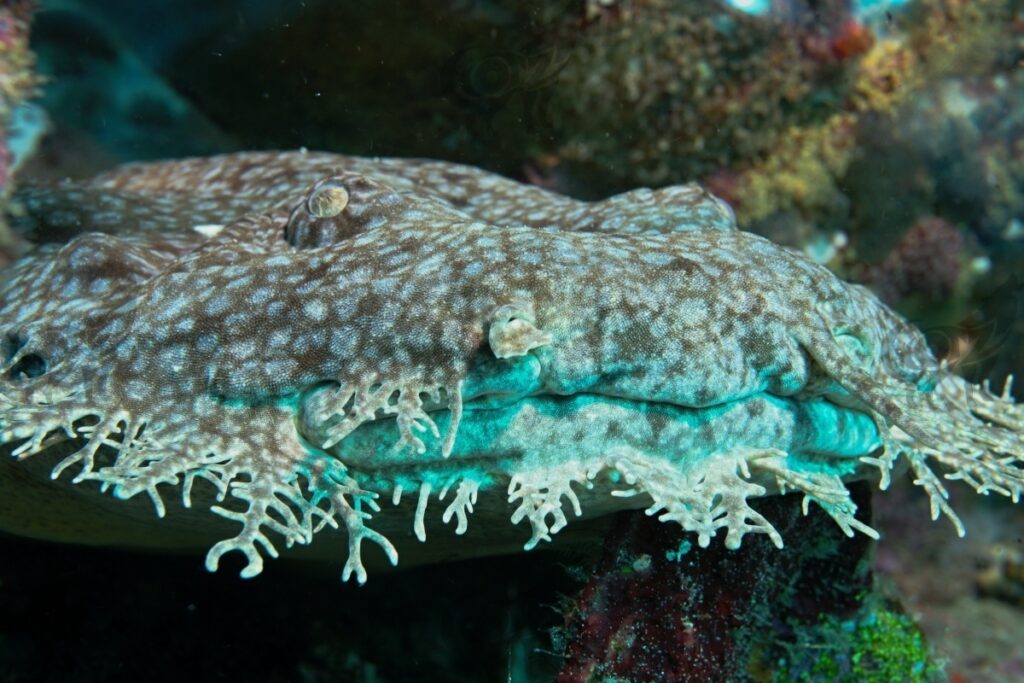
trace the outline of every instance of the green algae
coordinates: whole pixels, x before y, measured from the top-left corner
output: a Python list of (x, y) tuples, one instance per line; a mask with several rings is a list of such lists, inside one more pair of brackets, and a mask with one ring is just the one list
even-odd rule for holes
[(919, 628), (911, 618), (876, 598), (869, 598), (859, 612), (851, 618), (841, 619), (831, 615), (823, 617), (818, 623), (802, 630), (793, 645), (789, 646), (786, 655), (778, 660), (776, 672), (772, 680), (776, 683), (811, 683), (822, 681), (841, 683), (888, 683), (892, 681), (923, 683), (943, 680), (942, 667), (934, 658)]

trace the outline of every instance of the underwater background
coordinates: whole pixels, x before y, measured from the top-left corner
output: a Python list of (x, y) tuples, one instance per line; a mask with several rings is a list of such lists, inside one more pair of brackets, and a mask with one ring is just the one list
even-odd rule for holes
[[(632, 189), (697, 182), (731, 204), (741, 227), (803, 252), (848, 281), (864, 284), (923, 330), (933, 351), (973, 382), (1024, 375), (1024, 3), (1018, 0), (404, 0), (372, 3), (337, 0), (49, 0), (0, 0), (0, 178), (8, 220), (0, 229), (0, 261), (10, 265), (28, 246), (18, 227), (18, 185), (87, 177), (122, 163), (248, 150), (305, 148), (351, 154), (441, 159), (469, 164), (578, 198), (597, 199)], [(223, 571), (208, 575), (198, 557), (155, 555), (0, 537), (0, 681), (229, 681), (394, 683), (408, 681), (951, 681), (966, 683), (1024, 682), (1024, 510), (1003, 500), (950, 491), (969, 533), (961, 541), (946, 522), (930, 522), (927, 497), (912, 494), (908, 474), (882, 496), (854, 483), (854, 497), (884, 539), (846, 538), (819, 509), (804, 517), (794, 496), (767, 499), (763, 511), (788, 539), (781, 552), (763, 538), (748, 539), (738, 555), (719, 544), (696, 550), (680, 530), (631, 511), (592, 522), (541, 551), (376, 573), (363, 588), (338, 582), (338, 568), (278, 560), (253, 581), (239, 581), (240, 559), (226, 556)]]

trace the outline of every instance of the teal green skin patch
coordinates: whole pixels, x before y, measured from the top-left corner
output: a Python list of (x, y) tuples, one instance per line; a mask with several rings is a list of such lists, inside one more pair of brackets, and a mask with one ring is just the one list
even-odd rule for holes
[[(756, 396), (713, 408), (688, 409), (668, 404), (653, 404), (593, 395), (576, 395), (567, 397), (533, 396), (497, 406), (466, 405), (460, 422), (458, 438), (448, 458), (441, 455), (441, 438), (424, 435), (426, 450), (414, 459), (392, 448), (394, 425), (391, 420), (380, 420), (361, 426), (330, 451), (355, 471), (373, 471), (379, 478), (387, 473), (422, 472), (436, 468), (439, 477), (445, 471), (492, 471), (491, 479), (508, 479), (518, 468), (573, 459), (600, 461), (606, 454), (625, 448), (678, 466), (690, 466), (704, 459), (740, 448), (760, 450), (777, 449), (788, 453), (792, 465), (808, 471), (830, 470), (844, 476), (855, 472), (858, 458), (882, 446), (874, 421), (866, 415), (820, 399), (805, 401), (768, 396)], [(432, 416), (443, 434), (449, 426), (449, 413), (442, 411)]]
[[(521, 517), (530, 520), (535, 532), (526, 546), (531, 547), (564, 526), (560, 496), (552, 500), (553, 491), (562, 491), (579, 515), (582, 507), (572, 486), (591, 495), (603, 491), (605, 501), (615, 499), (615, 491), (627, 490), (637, 468), (671, 474), (671, 482), (687, 475), (699, 481), (703, 472), (727, 466), (750, 468), (749, 484), (757, 495), (779, 491), (785, 480), (776, 475), (783, 470), (790, 479), (829, 482), (842, 505), (823, 497), (816, 502), (844, 515), (845, 490), (837, 483), (864, 468), (859, 457), (878, 451), (883, 444), (872, 417), (821, 398), (803, 400), (759, 394), (715, 407), (693, 408), (589, 394), (565, 396), (530, 395), (540, 384), (540, 365), (529, 355), (516, 359), (487, 361), (473, 368), (464, 386), (465, 403), (454, 445), (448, 455), (443, 452), (444, 435), (451, 427), (451, 413), (445, 409), (430, 413), (438, 433), (424, 432), (423, 451), (414, 457), (393, 447), (394, 420), (380, 419), (362, 425), (329, 451), (347, 465), (362, 488), (399, 503), (403, 491), (418, 491), (419, 498), (413, 523), (416, 534), (424, 539), (424, 517), (432, 493), (460, 490), (469, 496), (448, 506), (471, 507), (477, 495), (508, 494), (523, 504)], [(606, 511), (599, 501), (595, 512)]]

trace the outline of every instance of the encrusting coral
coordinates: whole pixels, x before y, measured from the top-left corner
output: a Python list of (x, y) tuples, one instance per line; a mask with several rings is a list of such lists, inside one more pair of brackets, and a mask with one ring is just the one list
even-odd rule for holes
[[(5, 213), (9, 207), (15, 171), (33, 147), (34, 135), (30, 133), (19, 133), (18, 128), (33, 128), (18, 119), (27, 117), (30, 110), (25, 107), (25, 100), (35, 94), (39, 81), (34, 72), (35, 62), (34, 56), (29, 49), (29, 25), (35, 3), (31, 0), (14, 0), (0, 3), (0, 205)], [(0, 263), (7, 263), (18, 250), (18, 245), (5, 220), (0, 217)]]
[(842, 202), (846, 176), (859, 157), (870, 153), (871, 127), (881, 125), (899, 131), (922, 119), (920, 103), (947, 85), (956, 78), (981, 91), (985, 86), (970, 82), (980, 76), (998, 74), (1012, 75), (1019, 59), (1021, 26), (1019, 5), (1005, 0), (921, 0), (889, 14), (885, 37), (876, 41), (860, 56), (840, 101), (822, 119), (778, 129), (771, 146), (708, 177), (709, 187), (721, 185), (727, 199), (735, 200), (735, 209), (743, 225), (766, 219), (776, 212), (794, 212), (820, 223), (833, 205)]
[[(349, 555), (341, 576), (366, 581), (361, 542), (376, 544), (394, 564), (398, 552), (375, 523), (382, 504), (402, 505), (402, 491), (417, 491), (415, 510), (404, 519), (424, 541), (429, 502), (452, 493), (441, 516), (465, 533), (475, 507), (486, 508), (505, 490), (513, 521), (531, 525), (527, 549), (549, 538), (576, 516), (638, 506), (695, 533), (702, 547), (722, 529), (732, 549), (749, 533), (764, 533), (781, 547), (781, 536), (748, 499), (793, 489), (824, 509), (847, 534), (876, 532), (858, 519), (844, 481), (880, 472), (883, 489), (898, 461), (905, 459), (930, 497), (934, 516), (945, 513), (963, 533), (939, 474), (1018, 499), (1024, 487), (1024, 407), (954, 375), (931, 355), (921, 334), (863, 287), (845, 284), (806, 257), (736, 228), (729, 206), (693, 185), (635, 191), (587, 204), (470, 168), (446, 163), (296, 152), (247, 154), (125, 167), (93, 179), (23, 192), (31, 235), (63, 234), (65, 243), (42, 245), (5, 271), (0, 289), (0, 326), (5, 338), (0, 438), (19, 461), (61, 447), (66, 454), (51, 475), (96, 482), (122, 500), (145, 492), (162, 515), (167, 488), (242, 525), (236, 536), (212, 546), (205, 562), (212, 571), (231, 550), (247, 557), (243, 577), (260, 573), (264, 555), (277, 556), (272, 534), (288, 544), (307, 544), (326, 526), (346, 529)], [(0, 524), (19, 532), (8, 509)]]

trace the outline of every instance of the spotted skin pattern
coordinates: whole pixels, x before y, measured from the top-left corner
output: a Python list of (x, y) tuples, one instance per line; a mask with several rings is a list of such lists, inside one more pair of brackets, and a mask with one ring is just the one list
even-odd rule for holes
[(514, 523), (530, 523), (529, 549), (566, 526), (568, 511), (582, 515), (581, 494), (600, 511), (639, 504), (697, 534), (702, 546), (723, 529), (729, 546), (738, 547), (745, 533), (766, 533), (780, 546), (783, 540), (747, 499), (793, 489), (827, 511), (846, 532), (877, 533), (860, 520), (842, 482), (877, 467), (884, 487), (896, 462), (905, 458), (932, 500), (933, 516), (945, 512), (961, 529), (939, 474), (1018, 499), (1023, 487), (1024, 412), (1008, 395), (965, 383), (931, 355), (920, 332), (860, 287), (846, 284), (800, 254), (735, 228), (730, 208), (694, 185), (635, 191), (589, 204), (466, 167), (435, 161), (358, 158), (311, 152), (255, 153), (123, 167), (90, 180), (24, 190), (23, 232), (44, 243), (5, 272), (0, 283), (0, 328), (5, 336), (0, 438), (20, 460), (71, 439), (76, 445), (51, 474), (98, 482), (122, 499), (146, 492), (162, 516), (167, 487), (179, 487), (186, 507), (195, 492), (213, 512), (241, 524), (239, 535), (215, 544), (206, 557), (211, 571), (230, 550), (245, 554), (244, 577), (260, 573), (264, 555), (276, 556), (275, 538), (308, 545), (325, 525), (348, 531), (348, 557), (342, 575), (366, 581), (361, 542), (369, 540), (394, 564), (398, 551), (370, 520), (389, 499), (398, 504), (405, 489), (419, 491), (412, 529), (423, 541), (429, 501), (454, 493), (442, 516), (464, 533), (478, 499), (505, 490)]

